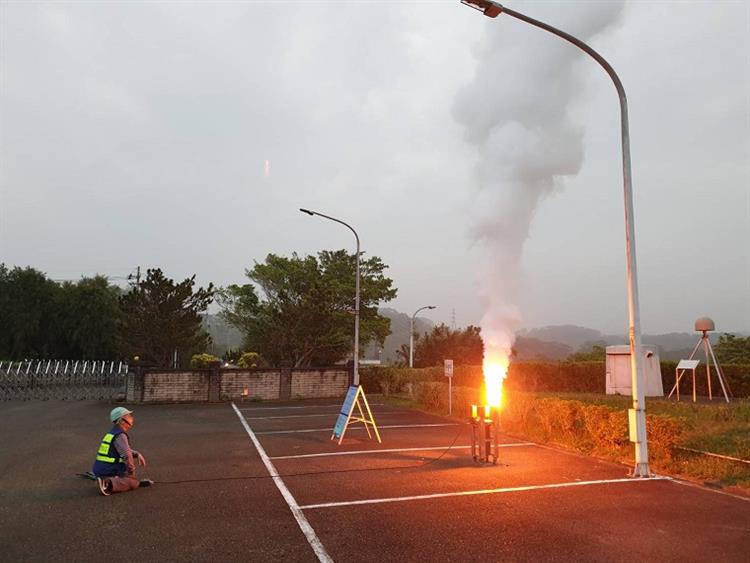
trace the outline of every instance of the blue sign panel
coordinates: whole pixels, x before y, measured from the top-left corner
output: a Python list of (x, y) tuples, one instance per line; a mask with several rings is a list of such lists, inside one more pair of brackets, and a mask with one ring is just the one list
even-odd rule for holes
[(350, 386), (333, 430), (334, 437), (339, 438), (343, 432), (352, 409), (357, 395), (358, 387), (356, 386)]

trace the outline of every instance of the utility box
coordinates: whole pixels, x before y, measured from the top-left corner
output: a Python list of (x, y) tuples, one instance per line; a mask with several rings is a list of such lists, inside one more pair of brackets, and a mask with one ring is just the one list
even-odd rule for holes
[[(632, 396), (632, 382), (629, 345), (606, 346), (606, 393)], [(655, 348), (648, 346), (642, 346), (643, 357), (642, 362), (644, 377), (644, 394), (648, 397), (660, 397), (664, 395), (663, 390), (659, 355)]]

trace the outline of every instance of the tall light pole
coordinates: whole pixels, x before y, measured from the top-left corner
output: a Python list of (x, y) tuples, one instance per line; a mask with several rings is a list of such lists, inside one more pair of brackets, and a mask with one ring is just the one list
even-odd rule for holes
[(359, 331), (360, 309), (360, 241), (357, 233), (350, 225), (339, 219), (311, 210), (300, 208), (300, 211), (311, 216), (319, 216), (325, 218), (343, 225), (350, 229), (354, 235), (356, 240), (356, 271), (355, 294), (355, 328), (353, 358), (353, 386), (359, 386)]
[(571, 35), (547, 24), (505, 7), (497, 2), (490, 0), (461, 0), (462, 3), (483, 12), (486, 16), (494, 18), (503, 13), (559, 36), (584, 51), (598, 62), (612, 79), (619, 97), (621, 118), (621, 135), (624, 189), (626, 250), (627, 260), (627, 282), (632, 391), (633, 397), (633, 408), (630, 412), (631, 438), (635, 443), (635, 466), (633, 472), (634, 477), (650, 477), (646, 432), (644, 381), (641, 355), (642, 350), (636, 260), (635, 234), (633, 220), (633, 208), (628, 113), (626, 95), (622, 84), (617, 74), (605, 59), (585, 43)]
[(413, 359), (414, 337), (414, 323), (416, 315), (422, 310), (427, 309), (435, 309), (437, 306), (425, 306), (418, 309), (414, 313), (411, 318), (410, 327), (410, 333), (409, 356), (409, 367), (412, 368), (413, 366)]

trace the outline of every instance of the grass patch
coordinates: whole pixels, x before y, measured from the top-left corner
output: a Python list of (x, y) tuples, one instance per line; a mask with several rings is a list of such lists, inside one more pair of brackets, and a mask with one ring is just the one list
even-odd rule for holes
[[(706, 403), (675, 402), (662, 399), (647, 399), (647, 429), (649, 437), (649, 458), (652, 471), (703, 481), (722, 486), (735, 486), (750, 491), (750, 465), (689, 452), (681, 447), (750, 460), (750, 400), (736, 400), (729, 404), (717, 401)], [(501, 420), (504, 432), (538, 442), (554, 444), (586, 454), (632, 465), (633, 445), (629, 442), (627, 410), (633, 401), (628, 397), (588, 393), (526, 393), (512, 390), (507, 392)], [(415, 382), (411, 394), (387, 399), (391, 404), (413, 407), (443, 415), (447, 414), (447, 384), (434, 382)], [(453, 416), (460, 419), (468, 415), (470, 405), (479, 401), (479, 390), (472, 387), (453, 387)]]

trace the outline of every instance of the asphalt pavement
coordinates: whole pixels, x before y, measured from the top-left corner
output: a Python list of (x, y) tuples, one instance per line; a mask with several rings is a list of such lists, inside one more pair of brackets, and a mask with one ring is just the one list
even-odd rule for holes
[(149, 465), (138, 474), (156, 480), (155, 486), (104, 498), (93, 483), (75, 475), (89, 470), (113, 405), (93, 402), (43, 402), (3, 403), (0, 421), (0, 561), (94, 561), (124, 558), (135, 561), (461, 561), (747, 561), (750, 550), (750, 500), (670, 479), (630, 480), (626, 467), (501, 436), (498, 465), (477, 465), (470, 456), (470, 429), (464, 422), (383, 404), (370, 398), (383, 441), (379, 443), (360, 428), (349, 429), (341, 446), (329, 439), (340, 405), (336, 400), (202, 405), (139, 405), (134, 407), (136, 424), (130, 433), (134, 447), (144, 452)]

